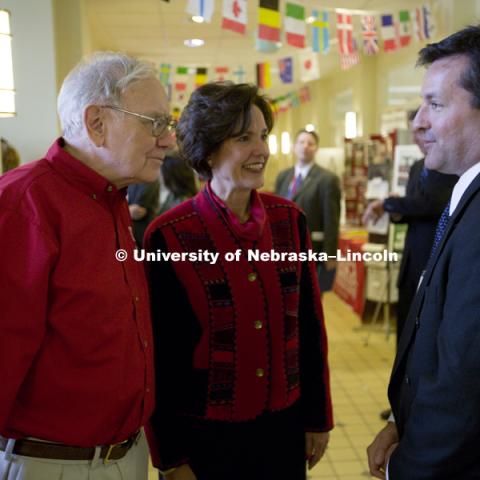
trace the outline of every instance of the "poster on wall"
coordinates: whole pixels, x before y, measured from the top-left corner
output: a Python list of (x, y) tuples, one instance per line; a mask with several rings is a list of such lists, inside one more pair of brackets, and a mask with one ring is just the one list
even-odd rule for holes
[(392, 193), (401, 196), (405, 196), (406, 192), (406, 188), (410, 168), (415, 161), (423, 158), (424, 156), (420, 149), (415, 143), (411, 145), (396, 145), (394, 153), (394, 159), (392, 183)]

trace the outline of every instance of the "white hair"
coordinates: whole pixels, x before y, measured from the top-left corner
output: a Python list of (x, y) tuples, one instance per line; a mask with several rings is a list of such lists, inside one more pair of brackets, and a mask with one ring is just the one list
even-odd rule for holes
[(63, 134), (67, 138), (80, 132), (83, 127), (83, 112), (88, 105), (108, 105), (121, 106), (121, 95), (132, 82), (157, 75), (153, 65), (121, 53), (113, 52), (95, 52), (81, 61), (66, 77), (59, 92), (57, 103), (57, 107)]

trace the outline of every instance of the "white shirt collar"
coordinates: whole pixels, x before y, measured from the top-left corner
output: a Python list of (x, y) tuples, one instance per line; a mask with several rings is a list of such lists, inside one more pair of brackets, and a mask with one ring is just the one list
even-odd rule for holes
[(450, 208), (449, 212), (450, 216), (452, 215), (459, 203), (463, 195), (469, 186), (480, 172), (480, 162), (471, 167), (461, 175), (453, 190), (451, 199), (450, 204)]
[(305, 165), (299, 165), (298, 162), (295, 166), (295, 173), (294, 177), (296, 178), (299, 174), (302, 176), (302, 180), (305, 179), (309, 172), (313, 166), (314, 162), (313, 161)]

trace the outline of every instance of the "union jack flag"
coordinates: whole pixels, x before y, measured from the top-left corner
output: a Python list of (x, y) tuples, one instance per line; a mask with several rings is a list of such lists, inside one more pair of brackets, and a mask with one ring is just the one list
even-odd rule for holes
[(379, 52), (378, 39), (378, 33), (376, 27), (376, 21), (375, 16), (370, 15), (366, 15), (361, 17), (362, 31), (364, 53), (367, 55), (374, 55)]

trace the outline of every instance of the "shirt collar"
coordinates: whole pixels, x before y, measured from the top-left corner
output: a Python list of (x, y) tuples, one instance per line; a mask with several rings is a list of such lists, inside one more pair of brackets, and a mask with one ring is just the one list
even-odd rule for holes
[(105, 197), (115, 197), (118, 195), (126, 196), (126, 188), (119, 190), (113, 184), (69, 153), (64, 149), (66, 142), (61, 136), (54, 143), (47, 152), (46, 157), (52, 168), (73, 185), (94, 199)]
[(450, 216), (452, 215), (459, 203), (463, 195), (469, 186), (480, 172), (480, 162), (471, 167), (461, 175), (453, 190), (451, 199), (450, 204), (450, 208), (449, 212)]
[(314, 164), (313, 160), (312, 162), (309, 163), (305, 165), (301, 165), (297, 164), (295, 166), (295, 177), (296, 177), (300, 174), (302, 178), (302, 180), (305, 179), (310, 171)]
[(266, 220), (266, 214), (265, 209), (258, 193), (256, 190), (252, 190), (250, 202), (250, 217), (245, 223), (241, 223), (232, 211), (227, 206), (224, 201), (215, 194), (212, 189), (209, 181), (206, 185), (205, 190), (224, 216), (232, 230), (235, 232), (238, 237), (252, 241), (257, 241), (263, 233)]

